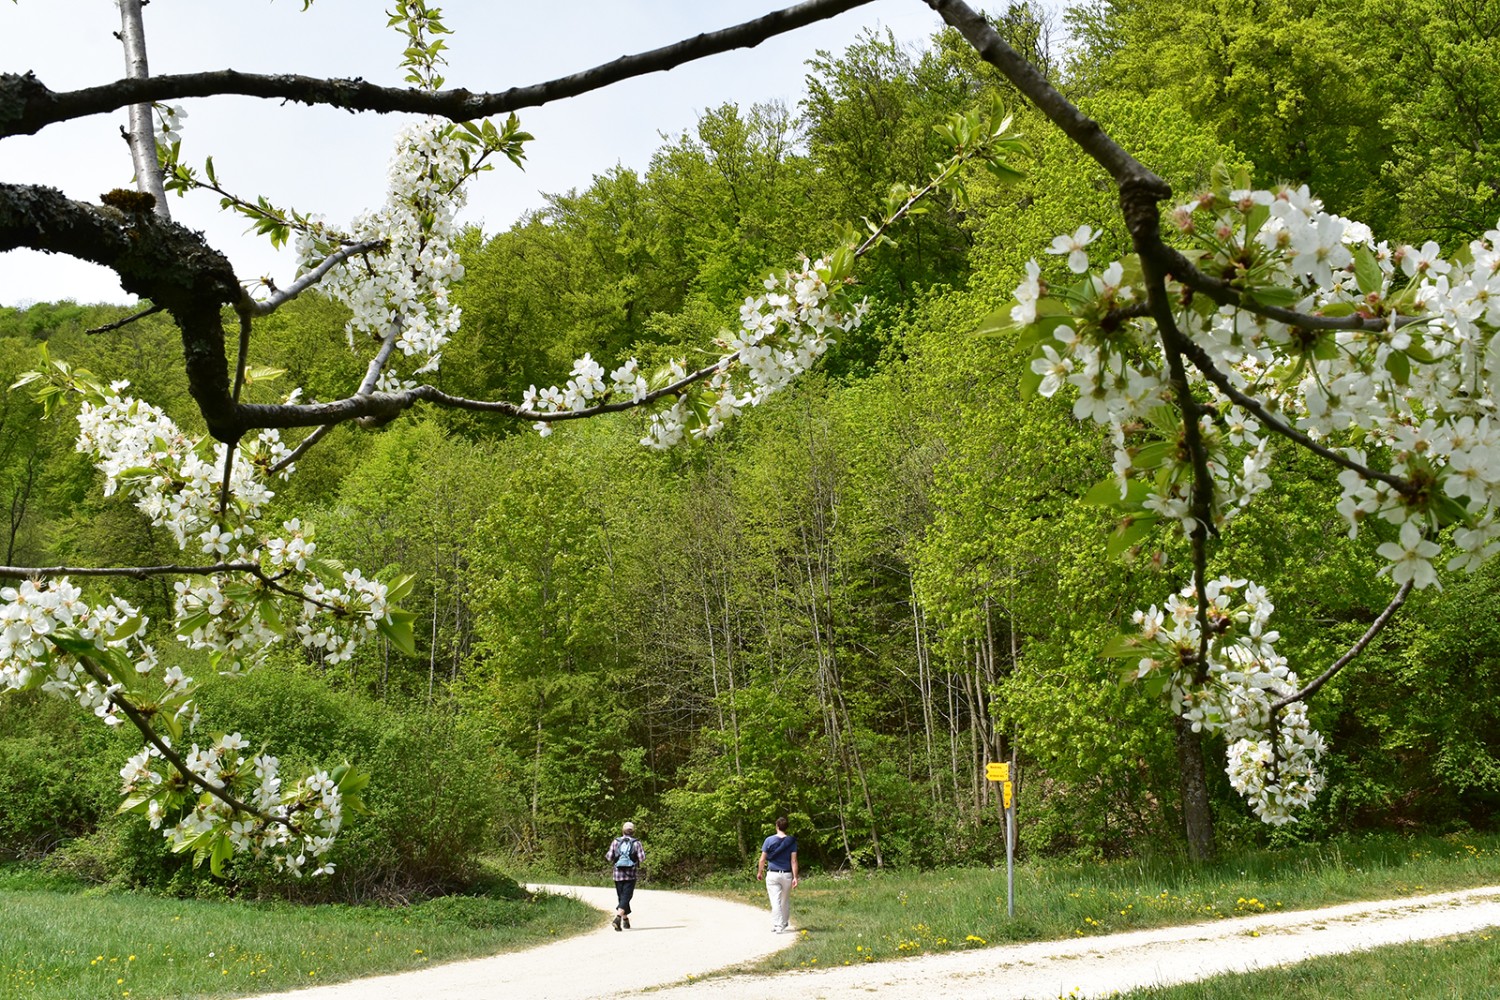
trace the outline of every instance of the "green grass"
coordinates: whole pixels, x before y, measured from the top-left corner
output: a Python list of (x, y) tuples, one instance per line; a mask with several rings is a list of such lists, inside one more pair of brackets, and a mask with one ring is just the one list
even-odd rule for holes
[(33, 1000), (91, 1000), (97, 998), (227, 997), (299, 987), (369, 975), (415, 969), (433, 963), (527, 947), (599, 925), (600, 912), (569, 898), (543, 897), (535, 901), (489, 897), (446, 897), (402, 909), (175, 900), (124, 893), (100, 894), (23, 869), (4, 868), (0, 878), (0, 997)]
[(1500, 989), (1500, 930), (1494, 928), (1448, 939), (1385, 947), (1359, 953), (1314, 959), (1287, 967), (1245, 974), (1227, 975), (1181, 986), (1135, 990), (1119, 996), (1118, 1000), (1239, 1000), (1254, 996), (1273, 996), (1281, 1000), (1324, 1000), (1330, 996), (1346, 1000), (1396, 1000), (1403, 997), (1424, 1000), (1469, 1000), (1495, 996)]
[[(1364, 900), (1410, 896), (1500, 882), (1500, 836), (1472, 834), (1460, 837), (1375, 837), (1339, 844), (1241, 854), (1211, 866), (1195, 867), (1179, 861), (1066, 864), (1043, 861), (1016, 867), (1014, 919), (1006, 917), (1006, 871), (963, 869), (924, 873), (813, 875), (793, 893), (793, 926), (801, 929), (797, 944), (758, 964), (757, 971), (845, 965), (1014, 942), (1094, 936), (1130, 930)], [(729, 893), (757, 906), (767, 905), (759, 886), (740, 883)]]

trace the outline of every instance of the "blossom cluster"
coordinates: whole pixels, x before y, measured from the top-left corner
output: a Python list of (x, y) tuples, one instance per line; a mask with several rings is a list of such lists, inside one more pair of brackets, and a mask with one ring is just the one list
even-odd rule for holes
[[(1435, 531), (1453, 523), (1456, 554), (1448, 568), (1473, 568), (1500, 549), (1500, 425), (1494, 413), (1500, 372), (1500, 229), (1491, 229), (1445, 259), (1436, 244), (1394, 247), (1374, 240), (1368, 226), (1330, 213), (1303, 187), (1257, 190), (1227, 186), (1178, 207), (1172, 215), (1174, 227), (1207, 273), (1227, 274), (1246, 307), (1222, 306), (1175, 286), (1176, 323), (1228, 385), (1347, 458), (1338, 508), (1353, 535), (1373, 518), (1386, 523), (1395, 539), (1378, 547), (1395, 582), (1437, 585)], [(1145, 298), (1134, 257), (1091, 271), (1085, 247), (1096, 237), (1087, 227), (1055, 240), (1050, 252), (1065, 255), (1082, 282), (1053, 295), (1034, 260), (1017, 292), (1011, 319), (1038, 334), (1032, 368), (1040, 393), (1051, 396), (1066, 384), (1077, 388), (1074, 415), (1109, 426), (1115, 441), (1115, 471), (1124, 501), (1137, 481), (1137, 509), (1193, 529), (1190, 457), (1171, 428), (1147, 442), (1136, 431), (1173, 400), (1156, 328), (1150, 318), (1111, 319)], [(1270, 483), (1267, 430), (1218, 384), (1192, 368), (1194, 389), (1209, 401), (1199, 422), (1217, 500), (1212, 516), (1220, 524)], [(1266, 315), (1256, 305), (1288, 307), (1306, 315), (1347, 322), (1343, 329), (1306, 327)], [(1388, 470), (1389, 478), (1369, 474), (1374, 467)]]
[[(464, 275), (455, 243), (457, 235), (456, 215), (466, 202), (465, 180), (473, 172), (467, 145), (451, 123), (434, 117), (412, 122), (398, 133), (385, 203), (379, 210), (359, 216), (352, 224), (350, 238), (359, 243), (380, 243), (383, 249), (342, 262), (323, 279), (320, 288), (352, 310), (345, 329), (352, 345), (358, 335), (371, 335), (378, 341), (394, 332), (396, 349), (419, 363), (411, 375), (437, 370), (442, 350), (461, 323), (461, 309), (451, 302), (449, 287)], [(300, 235), (297, 244), (301, 268), (311, 269), (325, 257), (327, 248), (313, 229)], [(400, 388), (405, 384), (388, 378), (384, 388)]]
[[(1274, 647), (1280, 635), (1266, 626), (1274, 608), (1264, 589), (1246, 580), (1223, 577), (1205, 583), (1206, 614), (1200, 617), (1196, 589), (1191, 586), (1168, 598), (1164, 605), (1134, 612), (1135, 644), (1142, 653), (1133, 675), (1166, 696), (1174, 712), (1200, 731), (1223, 735), (1229, 745), (1227, 773), (1233, 786), (1263, 821), (1278, 826), (1289, 822), (1316, 797), (1325, 780), (1317, 765), (1327, 749), (1322, 736), (1308, 724), (1305, 702), (1295, 701), (1273, 712), (1274, 702), (1300, 689), (1299, 678)], [(1203, 620), (1210, 625), (1203, 684), (1198, 682)]]
[[(741, 307), (739, 328), (722, 334), (716, 342), (723, 352), (702, 383), (688, 386), (689, 372), (683, 360), (675, 360), (655, 379), (662, 394), (674, 397), (671, 405), (652, 414), (642, 445), (664, 451), (689, 438), (711, 438), (745, 407), (758, 405), (809, 369), (828, 349), (837, 333), (851, 331), (860, 325), (868, 307), (865, 301), (852, 302), (845, 288), (853, 258), (847, 250), (816, 261), (803, 257), (797, 269), (766, 276), (761, 294), (748, 296)], [(540, 415), (585, 411), (602, 403), (620, 400), (640, 403), (651, 399), (651, 390), (634, 357), (604, 379), (604, 368), (587, 355), (575, 362), (569, 380), (563, 387), (529, 388), (522, 399), (525, 410)], [(534, 426), (544, 436), (551, 433), (551, 420), (539, 419)]]

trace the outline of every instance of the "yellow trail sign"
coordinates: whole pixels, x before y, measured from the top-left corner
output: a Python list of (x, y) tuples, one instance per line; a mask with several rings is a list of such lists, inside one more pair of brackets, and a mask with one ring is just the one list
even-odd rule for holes
[(1010, 782), (1009, 763), (990, 763), (986, 765), (986, 779), (990, 781), (999, 782)]
[(1007, 779), (1002, 785), (1003, 795), (1003, 804), (1006, 809), (1011, 809), (1013, 802), (1013, 783)]

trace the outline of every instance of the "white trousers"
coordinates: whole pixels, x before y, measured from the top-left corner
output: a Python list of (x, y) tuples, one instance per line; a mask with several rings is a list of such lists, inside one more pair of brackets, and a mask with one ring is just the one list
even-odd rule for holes
[(772, 914), (773, 930), (786, 930), (789, 925), (790, 896), (792, 887), (792, 874), (788, 872), (767, 871), (765, 881)]

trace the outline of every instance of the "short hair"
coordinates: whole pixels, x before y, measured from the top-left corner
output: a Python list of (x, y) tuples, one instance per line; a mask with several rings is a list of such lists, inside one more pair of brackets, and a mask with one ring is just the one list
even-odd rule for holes
[(622, 832), (627, 833), (634, 832), (635, 828), (633, 822), (627, 821), (622, 825)]
[(780, 816), (775, 821), (775, 825), (777, 830), (784, 833), (787, 829), (789, 823), (788, 818), (784, 816)]

